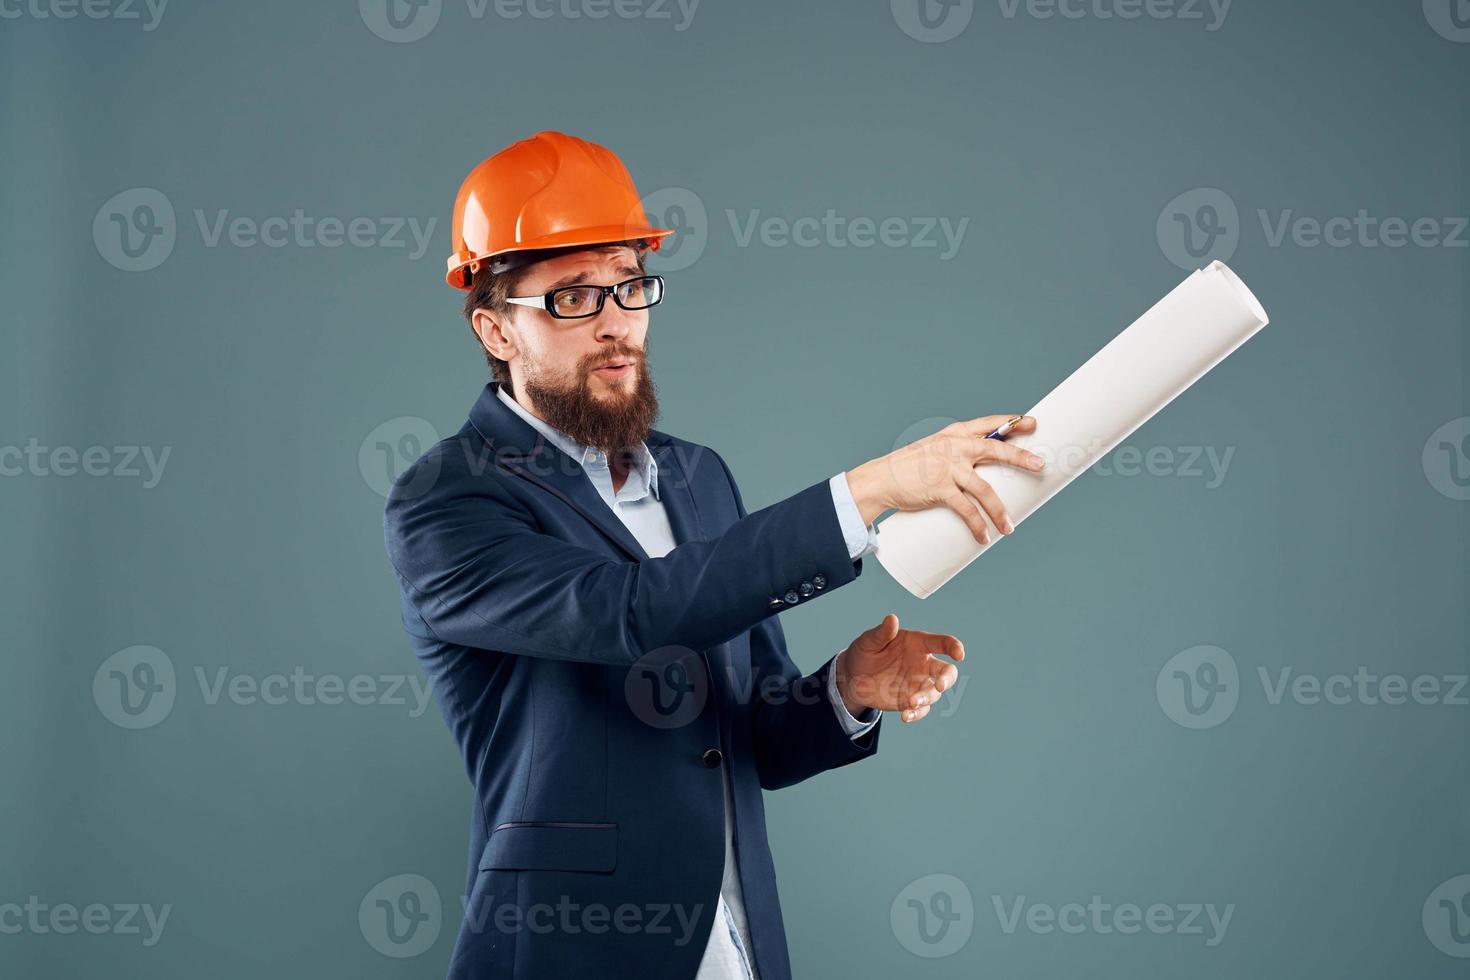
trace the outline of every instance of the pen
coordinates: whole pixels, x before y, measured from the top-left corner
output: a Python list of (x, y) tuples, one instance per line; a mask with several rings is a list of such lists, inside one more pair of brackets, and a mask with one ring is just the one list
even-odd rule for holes
[(988, 439), (1004, 440), (1009, 433), (1025, 416), (1015, 416), (994, 430), (984, 438)]

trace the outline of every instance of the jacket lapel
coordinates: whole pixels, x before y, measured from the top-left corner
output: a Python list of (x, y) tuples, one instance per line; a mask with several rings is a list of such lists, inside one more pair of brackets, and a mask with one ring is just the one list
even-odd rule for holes
[[(706, 538), (700, 518), (689, 468), (693, 465), (664, 434), (654, 432), (646, 441), (658, 465), (660, 499), (664, 506), (677, 543)], [(729, 704), (748, 690), (751, 667), (749, 658), (735, 658), (732, 645), (726, 641), (701, 653), (722, 703)], [(722, 711), (723, 725), (728, 729), (731, 723), (729, 713)]]
[(664, 434), (654, 431), (645, 440), (658, 468), (658, 486), (659, 498), (669, 519), (676, 543), (680, 544), (693, 540), (703, 539), (705, 535), (692, 489), (692, 482), (679, 451)]
[[(635, 561), (649, 561), (650, 556), (600, 496), (577, 460), (573, 460), (502, 403), (497, 394), (497, 381), (486, 385), (472, 410), (468, 421), (489, 445), (492, 460), (503, 469), (558, 497), (582, 515), (589, 523)], [(655, 430), (645, 440), (658, 466), (658, 491), (677, 544), (705, 538), (692, 486), (689, 464), (667, 436)], [(706, 659), (727, 664), (725, 678), (738, 692), (748, 683), (750, 663), (734, 663), (728, 643), (705, 653)]]
[(496, 465), (556, 496), (577, 511), (600, 532), (635, 561), (647, 560), (649, 556), (629, 530), (607, 505), (586, 476), (579, 461), (572, 459), (502, 403), (497, 395), (498, 382), (490, 382), (484, 389), (471, 412), (469, 421), (489, 446), (490, 454)]

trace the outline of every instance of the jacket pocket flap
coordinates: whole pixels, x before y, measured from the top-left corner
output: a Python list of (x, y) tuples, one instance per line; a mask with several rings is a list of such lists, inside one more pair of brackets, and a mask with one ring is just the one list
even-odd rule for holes
[(482, 854), (478, 869), (523, 870), (551, 870), (609, 872), (615, 869), (617, 828), (615, 823), (516, 822), (499, 825), (492, 833)]

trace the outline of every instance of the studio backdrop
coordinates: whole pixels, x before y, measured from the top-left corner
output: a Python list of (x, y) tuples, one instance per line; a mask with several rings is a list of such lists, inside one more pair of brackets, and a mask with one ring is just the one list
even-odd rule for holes
[(719, 451), (752, 511), (964, 418), (1027, 409), (1190, 273), (1220, 259), (1251, 286), (1272, 322), (930, 598), (917, 599), (870, 558), (857, 582), (781, 617), (793, 661), (810, 672), (885, 614), (966, 642), (960, 684), (921, 725), (886, 724), (877, 756), (764, 797), (795, 976), (1459, 978), (1470, 963), (1470, 696), (1466, 614), (1470, 444), (1466, 381), (1470, 9), (1464, 0), (904, 0), (811, 4), (717, 0), (379, 0), (229, 4), (184, 0), (0, 0), (0, 321), (4, 680), (0, 685), (0, 977), (443, 977), (461, 916), (471, 787), (403, 630), (383, 533), (384, 494), (419, 453), (460, 427), (490, 372), (444, 278), (454, 191), (471, 166), (513, 141), (552, 128), (609, 146), (629, 165), (652, 221), (677, 232), (651, 263), (669, 289), (650, 319), (648, 354), (666, 431)]

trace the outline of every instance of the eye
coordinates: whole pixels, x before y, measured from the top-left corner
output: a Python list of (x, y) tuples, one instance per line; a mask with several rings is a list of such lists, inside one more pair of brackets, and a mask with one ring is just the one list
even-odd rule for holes
[(638, 308), (650, 305), (657, 299), (657, 281), (650, 277), (641, 277), (621, 286), (619, 290), (619, 297), (627, 305)]
[(565, 315), (574, 315), (590, 312), (596, 305), (595, 301), (596, 291), (590, 288), (582, 287), (573, 287), (556, 292), (553, 297), (553, 304), (556, 312)]

